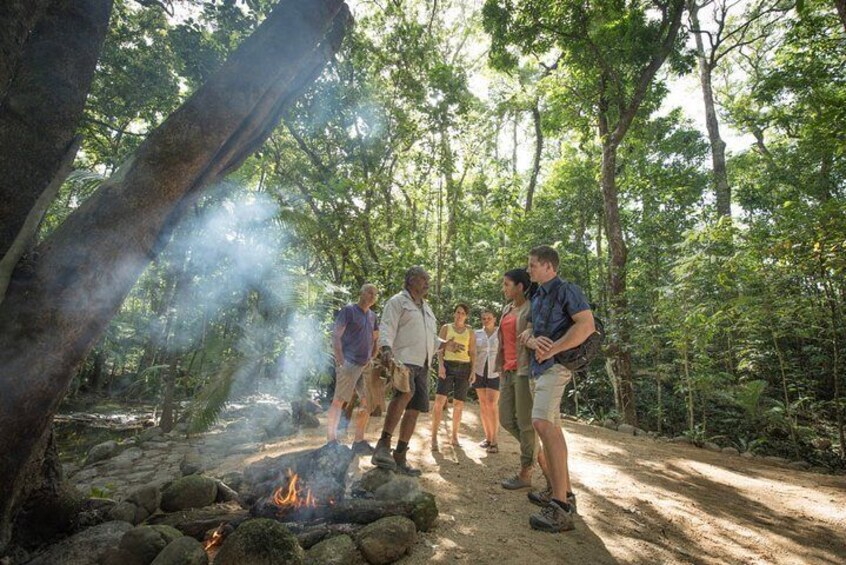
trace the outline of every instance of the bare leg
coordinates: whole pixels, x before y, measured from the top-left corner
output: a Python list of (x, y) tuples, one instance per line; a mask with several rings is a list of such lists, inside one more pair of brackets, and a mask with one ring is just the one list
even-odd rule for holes
[(487, 389), (478, 388), (480, 389), (476, 389), (480, 405), (480, 417), (486, 441), (491, 442), (490, 423), (490, 414), (491, 408), (486, 393)]
[(552, 487), (551, 478), (551, 472), (547, 460), (544, 449), (542, 443), (538, 450), (537, 457), (538, 463), (541, 468), (543, 474), (548, 486)]
[(499, 420), (499, 391), (494, 389), (485, 389), (485, 394), (489, 408), (489, 440), (491, 444), (497, 444), (499, 428), (498, 424)]
[(398, 425), (407, 405), (410, 401), (413, 393), (409, 392), (394, 396), (388, 406), (385, 417), (385, 422), (383, 427), (383, 431), (389, 434), (393, 435), (397, 425)]
[(439, 426), (442, 418), (444, 405), (447, 403), (447, 396), (438, 394), (436, 395), (432, 414), (431, 427), (431, 443), (433, 450), (437, 445), (437, 435)]
[(553, 492), (553, 498), (562, 501), (566, 501), (566, 494), (571, 490), (568, 467), (568, 456), (566, 443), (561, 428), (554, 423), (546, 420), (533, 419), (533, 426), (541, 438), (549, 472), (548, 476)]
[(327, 414), (327, 438), (328, 442), (336, 441), (337, 437), (337, 430), (340, 419), (343, 403), (339, 398), (333, 401)]
[(410, 441), (415, 429), (419, 413), (419, 410), (409, 410), (411, 409), (405, 411), (401, 422), (399, 440), (406, 442)]
[(359, 442), (364, 441), (364, 436), (370, 415), (370, 409), (366, 402), (362, 399), (355, 415), (355, 442)]
[(453, 445), (458, 445), (458, 434), (460, 427), (464, 403), (464, 401), (454, 400), (453, 406), (452, 435), (452, 439)]

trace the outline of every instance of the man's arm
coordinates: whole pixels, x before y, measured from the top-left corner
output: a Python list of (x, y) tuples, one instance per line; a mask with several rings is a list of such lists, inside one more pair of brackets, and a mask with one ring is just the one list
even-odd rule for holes
[(470, 335), (468, 352), (470, 359), (470, 374), (469, 379), (470, 385), (474, 383), (476, 379), (475, 373), (476, 345), (475, 332), (472, 332), (468, 326), (467, 331), (471, 331)]
[[(439, 344), (437, 351), (438, 365), (438, 376), (442, 379), (446, 377), (445, 367), (444, 362), (444, 349), (443, 344)], [(446, 340), (447, 330), (447, 325), (442, 325), (439, 334), (439, 339)]]
[(335, 355), (335, 362), (336, 366), (341, 366), (344, 361), (343, 355), (342, 338), (346, 328), (347, 322), (342, 310), (337, 316), (335, 322), (332, 335), (333, 347)]
[(401, 306), (398, 300), (390, 299), (385, 305), (380, 323), (378, 329), (378, 344), (381, 349), (385, 347), (392, 348), (396, 337), (401, 311)]
[(591, 310), (584, 310), (572, 315), (574, 323), (563, 336), (554, 342), (546, 337), (541, 337), (537, 338), (536, 357), (541, 362), (553, 357), (558, 353), (571, 349), (580, 345), (595, 331), (595, 324), (592, 312)]

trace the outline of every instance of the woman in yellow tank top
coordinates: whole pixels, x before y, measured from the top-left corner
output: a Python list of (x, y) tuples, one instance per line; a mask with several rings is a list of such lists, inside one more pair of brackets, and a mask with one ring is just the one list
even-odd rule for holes
[(464, 404), (469, 387), (476, 378), (472, 370), (475, 360), (475, 337), (473, 329), (466, 324), (470, 308), (465, 304), (458, 304), (454, 310), (454, 323), (443, 325), (439, 334), (441, 339), (454, 342), (455, 346), (448, 351), (440, 350), (438, 354), (439, 366), (437, 390), (432, 417), (432, 435), (431, 446), (433, 451), (438, 451), (437, 431), (442, 417), (448, 394), (452, 392), (454, 401), (452, 425), (452, 445), (459, 446), (458, 434)]

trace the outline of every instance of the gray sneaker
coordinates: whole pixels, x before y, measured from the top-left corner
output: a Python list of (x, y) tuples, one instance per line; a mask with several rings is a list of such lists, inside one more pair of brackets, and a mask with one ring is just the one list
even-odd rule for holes
[(530, 525), (533, 529), (546, 532), (555, 533), (572, 530), (575, 528), (572, 508), (568, 504), (566, 509), (553, 502), (551, 502), (543, 507), (540, 513), (534, 514), (530, 516)]
[(380, 440), (377, 444), (374, 452), (371, 458), (371, 462), (374, 466), (387, 469), (392, 471), (396, 471), (396, 463), (393, 456), (391, 455), (391, 451), (389, 445)]
[[(552, 489), (548, 487), (540, 491), (533, 491), (528, 493), (527, 496), (530, 502), (538, 506), (543, 507), (550, 503), (552, 499)], [(574, 514), (577, 514), (577, 506), (575, 494), (569, 491), (566, 496), (566, 501), (571, 507)]]

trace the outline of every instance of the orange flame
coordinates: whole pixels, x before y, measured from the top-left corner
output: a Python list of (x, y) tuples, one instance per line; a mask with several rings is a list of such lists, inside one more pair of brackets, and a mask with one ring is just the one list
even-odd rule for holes
[(204, 550), (207, 551), (221, 544), (223, 539), (224, 523), (221, 523), (212, 533), (210, 538), (204, 543)]
[(313, 495), (310, 488), (306, 488), (304, 494), (299, 475), (288, 469), (288, 475), (289, 479), (287, 488), (278, 487), (273, 493), (272, 500), (274, 504), (284, 510), (295, 509), (306, 507), (313, 508), (317, 508), (317, 500)]

